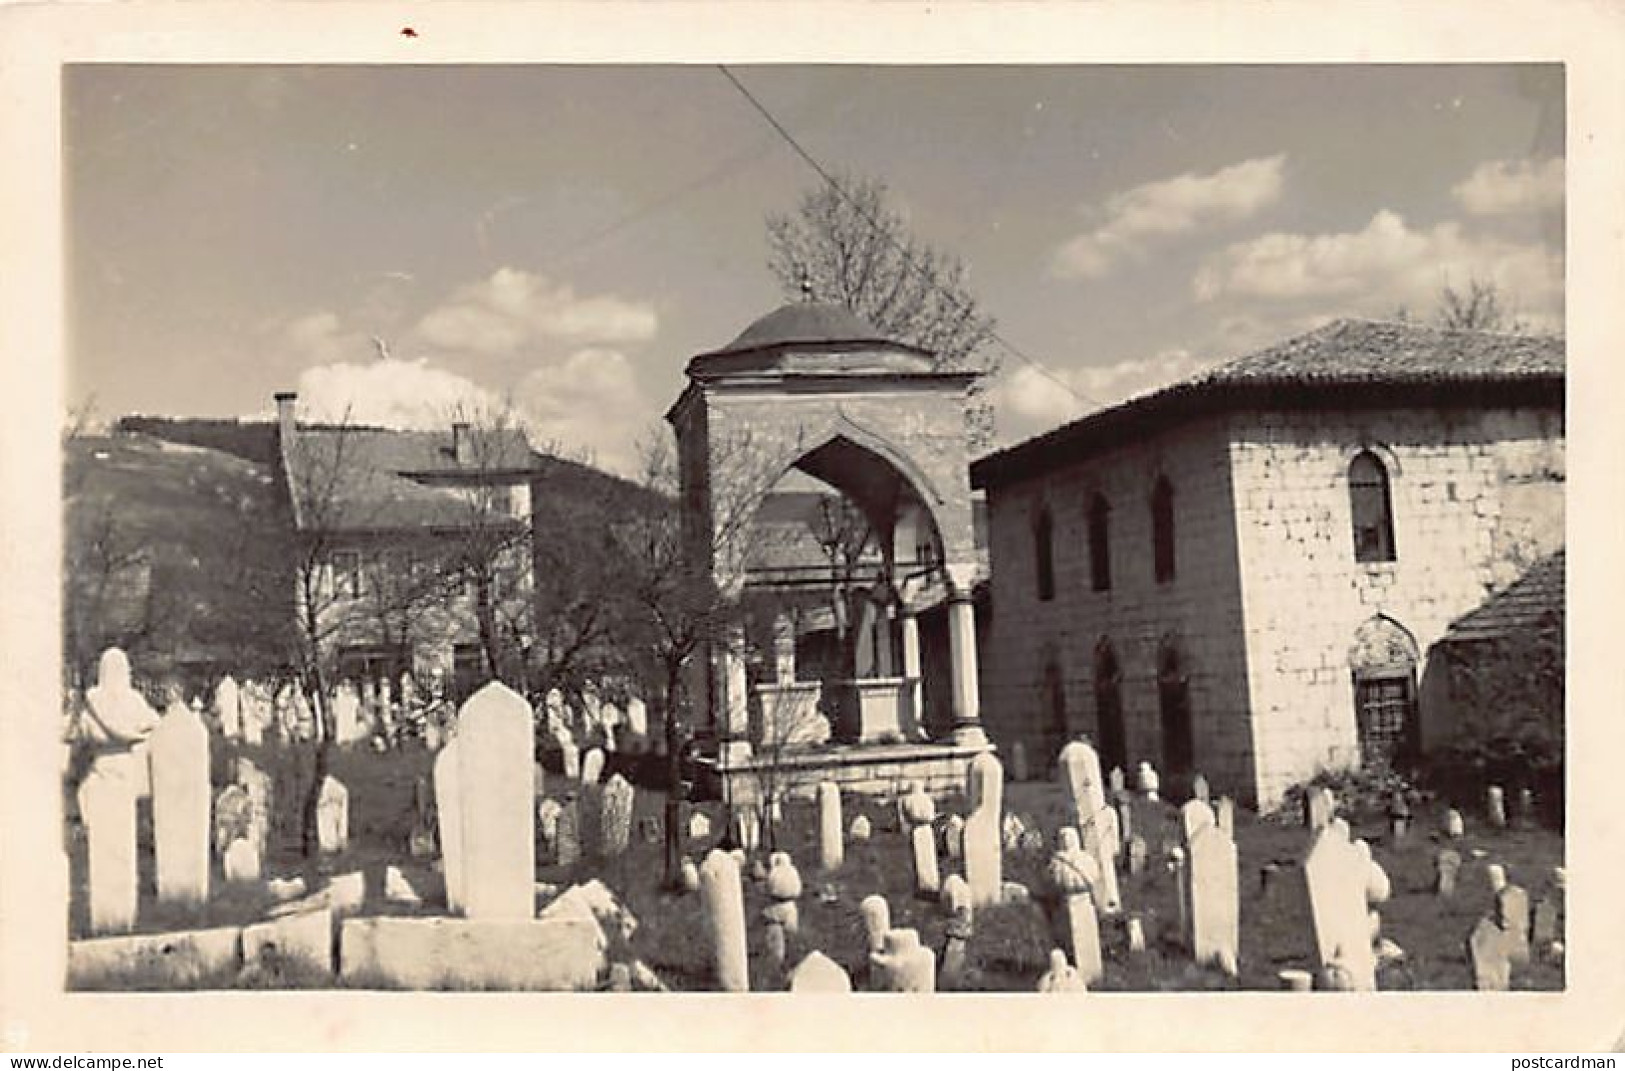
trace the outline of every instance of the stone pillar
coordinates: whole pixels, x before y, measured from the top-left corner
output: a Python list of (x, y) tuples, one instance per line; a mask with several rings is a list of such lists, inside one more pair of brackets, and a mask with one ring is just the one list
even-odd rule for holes
[(985, 744), (987, 739), (980, 722), (978, 660), (971, 586), (975, 567), (966, 563), (946, 566), (950, 590), (948, 613), (952, 682), (953, 742), (961, 744)]
[(728, 759), (744, 759), (750, 756), (747, 667), (745, 661), (745, 638), (742, 626), (734, 625), (729, 628), (725, 641), (716, 646), (714, 654), (715, 663), (713, 709), (723, 754)]
[(781, 613), (776, 617), (774, 627), (775, 675), (776, 683), (783, 685), (796, 683), (796, 631), (794, 619), (788, 614)]
[(900, 612), (900, 621), (902, 676), (908, 680), (908, 692), (913, 720), (916, 725), (924, 725), (921, 655), (918, 621), (915, 611), (905, 603)]

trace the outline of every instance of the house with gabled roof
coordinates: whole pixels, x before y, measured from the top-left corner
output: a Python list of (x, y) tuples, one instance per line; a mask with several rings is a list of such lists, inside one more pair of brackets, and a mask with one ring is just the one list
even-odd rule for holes
[(983, 717), (995, 742), (1053, 755), (1071, 735), (1089, 735), (1108, 767), (1152, 762), (1176, 791), (1200, 771), (1217, 790), (1266, 807), (1321, 769), (1406, 763), (1419, 748), (1418, 679), (1427, 654), (1457, 619), (1516, 578), (1526, 563), (1563, 546), (1565, 348), (1562, 340), (1359, 320), (1340, 320), (1180, 383), (1098, 412), (978, 460), (971, 481), (987, 493), (993, 610), (983, 667)]
[(520, 429), (452, 423), (442, 431), (410, 431), (342, 425), (301, 425), (296, 417), (297, 395), (280, 392), (277, 401), (279, 474), (289, 499), (295, 539), (321, 559), (310, 600), (318, 607), (324, 643), (334, 652), (337, 679), (396, 683), (406, 671), (422, 682), (439, 679), (455, 698), (493, 675), (480, 628), (481, 611), (503, 645), (522, 652), (531, 635), (532, 484), (542, 472), (542, 462)]

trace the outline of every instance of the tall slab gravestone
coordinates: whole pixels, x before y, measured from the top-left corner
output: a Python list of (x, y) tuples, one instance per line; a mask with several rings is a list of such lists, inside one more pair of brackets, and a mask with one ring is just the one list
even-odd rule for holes
[(464, 871), (460, 747), (459, 738), (454, 738), (434, 756), (433, 771), (435, 807), (438, 824), (441, 861), (448, 910), (461, 914), (464, 909)]
[(461, 846), (463, 857), (463, 895), (465, 916), (476, 919), (530, 919), (534, 912), (535, 850), (533, 779), (532, 765), (534, 750), (532, 710), (523, 697), (499, 682), (490, 682), (468, 699), (461, 707), (456, 745), (461, 797)]
[(1237, 848), (1231, 837), (1216, 825), (1200, 828), (1190, 840), (1188, 866), (1193, 957), (1199, 965), (1213, 965), (1232, 975), (1236, 974), (1239, 952), (1239, 890)]
[(88, 892), (91, 929), (98, 933), (122, 932), (134, 928), (138, 900), (136, 810), (136, 788), (120, 764), (98, 760), (78, 787), (78, 807), (87, 832)]
[(209, 734), (197, 712), (176, 702), (152, 732), (149, 749), (158, 898), (165, 902), (200, 904), (208, 898), (211, 857), (211, 791), (209, 777)]
[(1001, 821), (1003, 778), (1002, 764), (991, 752), (982, 752), (970, 762), (968, 774), (968, 794), (973, 808), (966, 821), (964, 835), (965, 870), (975, 907), (998, 904), (1002, 889)]

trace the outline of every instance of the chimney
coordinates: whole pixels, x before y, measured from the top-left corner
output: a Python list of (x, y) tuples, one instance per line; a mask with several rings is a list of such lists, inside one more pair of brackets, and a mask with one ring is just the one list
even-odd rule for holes
[(277, 392), (274, 396), (276, 404), (279, 433), (283, 448), (291, 446), (297, 431), (295, 414), (297, 395), (294, 391)]
[(470, 432), (470, 425), (466, 422), (455, 422), (452, 424), (453, 452), (454, 459), (460, 466), (471, 463), (473, 454)]

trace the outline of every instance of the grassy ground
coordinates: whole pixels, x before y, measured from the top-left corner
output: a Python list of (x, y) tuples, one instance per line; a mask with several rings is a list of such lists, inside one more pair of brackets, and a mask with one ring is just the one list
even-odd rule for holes
[[(1277, 972), (1286, 968), (1313, 969), (1312, 933), (1299, 865), (1308, 837), (1303, 827), (1263, 821), (1236, 811), (1241, 897), (1241, 974), (1237, 980), (1193, 967), (1176, 944), (1176, 896), (1172, 876), (1161, 866), (1161, 847), (1177, 838), (1173, 806), (1138, 802), (1133, 829), (1148, 841), (1152, 863), (1142, 875), (1120, 874), (1125, 911), (1142, 918), (1149, 949), (1131, 957), (1122, 918), (1101, 923), (1107, 975), (1097, 989), (1129, 991), (1278, 988)], [(1469, 834), (1455, 846), (1464, 858), (1456, 897), (1442, 900), (1432, 892), (1437, 815), (1423, 812), (1411, 836), (1393, 844), (1380, 826), (1356, 826), (1392, 879), (1393, 896), (1381, 909), (1383, 933), (1406, 951), (1403, 963), (1383, 969), (1378, 982), (1383, 989), (1468, 989), (1473, 984), (1465, 953), (1465, 935), (1493, 905), (1485, 867), (1495, 861), (1538, 898), (1551, 867), (1562, 863), (1562, 837), (1550, 831), (1491, 831), (1469, 820)], [(351, 788), (351, 848), (336, 858), (310, 864), (299, 855), (295, 804), (301, 787), (295, 764), (263, 752), (256, 758), (278, 781), (279, 815), (266, 876), (305, 875), (313, 892), (329, 874), (361, 869), (368, 873), (369, 913), (434, 914), (443, 911), (443, 886), (428, 861), (409, 858), (414, 779), (429, 771), (428, 753), (411, 750), (382, 757), (359, 751), (338, 755), (333, 772)], [(802, 873), (801, 933), (789, 940), (789, 964), (816, 947), (842, 965), (862, 989), (868, 970), (858, 904), (867, 894), (882, 893), (891, 905), (893, 925), (915, 927), (928, 947), (942, 949), (945, 921), (935, 902), (914, 898), (907, 844), (889, 805), (849, 800), (845, 817), (867, 813), (875, 831), (870, 841), (849, 845), (843, 870), (827, 877), (817, 872), (816, 816), (811, 805), (788, 804), (777, 846), (791, 853)], [(599, 878), (618, 894), (641, 922), (628, 950), (648, 963), (673, 990), (705, 990), (713, 983), (700, 897), (661, 889), (661, 848), (635, 830), (629, 852), (615, 860), (586, 859), (566, 868), (539, 854), (537, 880), (562, 885)], [(978, 911), (970, 947), (976, 990), (1032, 991), (1056, 942), (1053, 905), (1042, 880), (1047, 851), (1005, 855), (1005, 878), (1030, 888), (1033, 901)], [(150, 857), (143, 861), (141, 932), (263, 920), (270, 897), (255, 889), (221, 889), (202, 910), (179, 911), (153, 902)], [(1047, 782), (1008, 785), (1004, 805), (1052, 842), (1062, 818), (1060, 794)], [(769, 903), (762, 882), (745, 882), (753, 989), (781, 991), (786, 980), (764, 957), (761, 911)], [(382, 902), (382, 870), (398, 864), (426, 899), (419, 909)], [(1562, 989), (1562, 967), (1539, 961), (1513, 975), (1514, 988)], [(82, 846), (76, 843), (73, 928), (84, 933)], [(725, 823), (716, 804), (703, 804), (715, 832), (688, 849), (697, 859), (718, 842)], [(658, 793), (639, 791), (634, 819), (660, 817), (664, 799)], [(559, 796), (567, 785), (560, 776), (549, 774), (547, 791)], [(1271, 863), (1277, 868), (1266, 892), (1259, 875)], [(264, 976), (241, 984), (267, 986)], [(959, 866), (943, 860), (945, 875)]]

